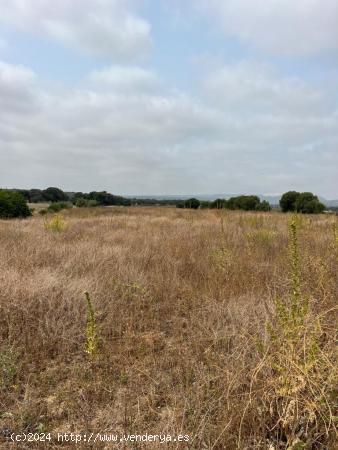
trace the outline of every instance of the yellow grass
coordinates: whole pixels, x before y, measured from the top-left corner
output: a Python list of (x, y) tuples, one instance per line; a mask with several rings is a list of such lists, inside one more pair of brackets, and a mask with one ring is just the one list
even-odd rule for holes
[[(293, 267), (290, 259), (289, 216), (277, 213), (253, 213), (229, 212), (223, 215), (211, 210), (191, 211), (168, 208), (82, 208), (63, 212), (68, 227), (55, 234), (45, 229), (43, 217), (35, 216), (27, 220), (0, 221), (0, 442), (1, 448), (25, 448), (22, 444), (8, 446), (1, 436), (1, 430), (59, 432), (146, 433), (186, 434), (190, 436), (190, 444), (127, 444), (123, 447), (107, 447), (102, 443), (96, 443), (94, 449), (117, 448), (230, 449), (334, 449), (336, 420), (334, 385), (336, 381), (334, 346), (337, 326), (337, 248), (332, 230), (335, 217), (319, 216), (303, 217), (297, 226), (297, 268)], [(287, 306), (296, 291), (297, 297), (306, 299), (308, 310), (299, 332), (287, 329)], [(89, 291), (95, 313), (95, 358), (88, 358), (88, 310), (83, 291)], [(299, 264), (299, 287), (294, 275)], [(292, 352), (285, 351), (289, 344)]]

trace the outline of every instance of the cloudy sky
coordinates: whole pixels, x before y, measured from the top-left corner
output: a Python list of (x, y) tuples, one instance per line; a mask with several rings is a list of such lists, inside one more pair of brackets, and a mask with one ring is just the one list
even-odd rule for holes
[(105, 190), (119, 194), (181, 194), (246, 193), (277, 194), (291, 189), (311, 191), (330, 199), (338, 197), (338, 0), (18, 0), (0, 0), (0, 186), (25, 188), (55, 185), (67, 190)]

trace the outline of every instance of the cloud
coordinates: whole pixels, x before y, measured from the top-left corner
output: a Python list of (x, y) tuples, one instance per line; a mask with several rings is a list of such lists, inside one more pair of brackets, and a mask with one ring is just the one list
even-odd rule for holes
[(18, 28), (45, 35), (62, 43), (66, 46), (82, 51), (94, 56), (109, 59), (131, 60), (145, 54), (149, 49), (151, 45), (150, 25), (147, 21), (132, 12), (133, 6), (131, 1), (123, 0), (60, 0), (53, 2), (46, 0), (31, 0), (27, 2), (20, 0), (1, 0), (0, 5), (0, 20)]
[(17, 66), (5, 63), (0, 61), (0, 99), (1, 103), (0, 112), (0, 117), (13, 113), (22, 114), (35, 108), (36, 106), (36, 101), (34, 89), (34, 84), (36, 77), (33, 71), (23, 66)]
[(316, 89), (297, 77), (282, 77), (271, 65), (253, 61), (242, 61), (237, 63), (225, 65), (211, 73), (205, 80), (204, 87), (213, 102), (241, 113), (244, 117), (248, 114), (258, 113), (277, 114), (283, 113), (287, 115), (294, 114), (300, 114), (304, 116), (320, 114), (331, 109), (330, 101), (322, 90)]
[(107, 89), (112, 89), (115, 91), (126, 91), (130, 92), (132, 90), (141, 93), (145, 91), (154, 91), (160, 87), (160, 82), (156, 74), (151, 71), (139, 67), (125, 66), (118, 66), (114, 65), (101, 70), (96, 70), (89, 74), (88, 79), (91, 82), (98, 88)]
[(333, 0), (207, 0), (190, 1), (190, 5), (198, 9), (203, 16), (208, 15), (216, 21), (227, 35), (236, 37), (245, 43), (271, 55), (296, 56), (312, 56), (332, 53), (338, 55), (338, 29), (337, 25), (338, 11), (338, 2)]
[[(76, 87), (45, 87), (29, 68), (0, 63), (0, 177), (3, 185), (25, 187), (55, 185), (74, 190), (106, 189), (116, 193), (149, 193), (278, 192), (288, 189), (313, 190), (322, 195), (335, 196), (338, 134), (337, 110), (328, 102), (325, 94), (296, 79), (285, 79), (267, 67), (248, 62), (225, 67), (208, 76), (204, 84), (205, 90), (199, 99), (178, 91), (159, 87), (155, 90), (145, 89), (140, 80), (159, 77), (149, 71), (135, 67), (112, 67), (91, 75)], [(121, 90), (121, 78), (125, 69), (128, 83)], [(251, 114), (242, 114), (246, 107)], [(105, 83), (99, 82), (103, 76)]]

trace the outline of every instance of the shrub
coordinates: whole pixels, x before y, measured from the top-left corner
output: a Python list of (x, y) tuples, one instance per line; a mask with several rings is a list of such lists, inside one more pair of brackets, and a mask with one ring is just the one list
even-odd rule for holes
[(95, 207), (99, 206), (99, 205), (98, 201), (94, 200), (86, 199), (82, 197), (83, 198), (77, 198), (75, 202), (75, 206), (80, 208), (87, 207)]
[(6, 190), (0, 190), (0, 218), (15, 218), (26, 217), (31, 216), (31, 212), (28, 206), (24, 197), (18, 192)]
[(72, 207), (72, 206), (70, 203), (66, 202), (57, 202), (50, 204), (47, 210), (49, 211), (47, 212), (52, 212), (56, 213), (59, 212), (64, 209), (68, 209)]

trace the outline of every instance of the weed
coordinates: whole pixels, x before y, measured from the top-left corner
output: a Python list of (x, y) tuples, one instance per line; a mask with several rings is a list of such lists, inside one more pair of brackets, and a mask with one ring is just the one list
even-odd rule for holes
[(96, 356), (98, 348), (98, 341), (97, 334), (96, 330), (97, 330), (95, 314), (92, 302), (89, 294), (86, 290), (85, 295), (87, 306), (87, 315), (86, 338), (86, 351), (89, 355), (92, 358)]
[(227, 269), (231, 263), (232, 259), (232, 252), (229, 250), (225, 248), (215, 250), (210, 254), (212, 262), (216, 265), (216, 267), (223, 269)]
[(269, 369), (268, 387), (263, 397), (270, 414), (268, 438), (279, 445), (283, 443), (288, 449), (311, 448), (314, 442), (327, 443), (334, 428), (332, 406), (334, 380), (336, 376), (333, 361), (333, 355), (325, 348), (323, 325), (320, 317), (316, 317), (310, 314), (308, 298), (301, 293), (300, 263), (301, 259), (299, 252), (297, 220), (293, 218), (289, 223), (290, 241), (290, 261), (292, 290), (290, 299), (286, 301), (278, 300), (276, 304), (276, 323), (268, 327), (270, 341), (266, 351), (266, 358), (265, 363)]
[(255, 244), (269, 247), (270, 246), (275, 242), (277, 235), (278, 234), (274, 231), (266, 229), (261, 229), (257, 230), (245, 233), (245, 236), (248, 242), (249, 246), (250, 247), (251, 247)]
[(3, 389), (7, 389), (13, 385), (18, 369), (18, 353), (10, 346), (3, 346), (0, 350), (0, 391)]
[(44, 226), (45, 230), (49, 230), (53, 232), (61, 232), (65, 230), (67, 226), (67, 223), (58, 215), (57, 215), (52, 218), (52, 219), (44, 221)]

